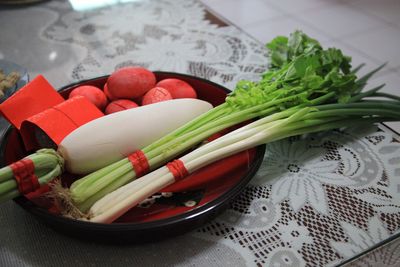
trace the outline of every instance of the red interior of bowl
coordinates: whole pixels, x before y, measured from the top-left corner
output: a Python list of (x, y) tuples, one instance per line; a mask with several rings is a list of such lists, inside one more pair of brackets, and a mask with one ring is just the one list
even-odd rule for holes
[[(238, 183), (248, 171), (256, 153), (256, 149), (250, 149), (214, 163), (193, 173), (185, 179), (165, 189), (139, 206), (132, 209), (114, 223), (147, 222), (163, 219), (189, 211), (216, 199), (225, 193)], [(207, 81), (189, 76), (171, 73), (156, 73), (157, 81), (167, 78), (177, 78), (185, 81), (192, 85), (198, 94), (198, 98), (209, 102), (215, 106), (224, 102), (227, 92), (225, 89)], [(9, 164), (21, 158), (26, 155), (21, 139), (17, 131), (13, 129), (5, 140), (5, 161)], [(94, 85), (102, 89), (106, 81), (107, 77), (101, 77), (69, 86), (62, 89), (62, 94), (66, 99), (70, 91), (74, 88), (81, 85)], [(40, 191), (26, 196), (33, 201), (39, 206), (51, 212), (56, 212), (55, 208), (49, 200), (44, 200), (36, 197), (49, 188), (43, 187)], [(74, 177), (69, 174), (65, 174), (62, 178), (68, 185), (72, 179), (79, 177)]]

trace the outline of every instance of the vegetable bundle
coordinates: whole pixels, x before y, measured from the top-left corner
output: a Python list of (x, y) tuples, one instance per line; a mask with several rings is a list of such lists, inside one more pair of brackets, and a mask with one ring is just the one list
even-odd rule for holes
[[(30, 181), (23, 183), (16, 181), (17, 177), (14, 177), (15, 171), (19, 166), (15, 163), (0, 169), (0, 203), (19, 196), (25, 191), (28, 193), (34, 190), (36, 188), (29, 188), (33, 186), (37, 188), (41, 185), (46, 184), (62, 173), (64, 164), (64, 160), (57, 152), (52, 149), (41, 149), (35, 153), (26, 157), (20, 163), (25, 161), (25, 164), (32, 164), (31, 168), (34, 168), (34, 174), (38, 177), (37, 182), (35, 185)], [(25, 185), (25, 188), (21, 188)]]
[[(211, 163), (255, 146), (285, 138), (291, 136), (356, 125), (384, 120), (389, 120), (400, 117), (400, 105), (395, 112), (392, 107), (382, 106), (378, 109), (372, 108), (367, 102), (354, 104), (329, 104), (317, 106), (312, 108), (306, 107), (297, 111), (291, 110), (276, 113), (258, 120), (221, 137), (185, 155), (174, 162), (179, 161), (184, 171), (187, 175)], [(179, 179), (186, 177), (177, 175), (168, 167), (168, 164), (115, 190), (98, 201), (92, 206), (89, 212), (90, 216), (89, 220), (95, 222), (110, 223), (141, 202)]]

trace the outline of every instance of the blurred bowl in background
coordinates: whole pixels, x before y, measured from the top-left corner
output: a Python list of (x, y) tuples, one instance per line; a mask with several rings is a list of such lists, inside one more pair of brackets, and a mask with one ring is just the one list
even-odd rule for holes
[(29, 76), (27, 70), (23, 67), (12, 62), (11, 62), (4, 60), (0, 60), (0, 70), (2, 70), (5, 75), (7, 75), (12, 72), (17, 72), (20, 74), (20, 78), (16, 85), (4, 91), (4, 95), (0, 98), (0, 103), (4, 102), (4, 101), (21, 88), (29, 82)]

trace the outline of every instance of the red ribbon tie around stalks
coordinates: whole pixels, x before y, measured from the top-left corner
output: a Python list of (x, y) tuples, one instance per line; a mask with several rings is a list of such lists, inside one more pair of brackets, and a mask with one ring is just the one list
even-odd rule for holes
[(28, 158), (24, 158), (24, 159), (18, 161), (10, 165), (11, 171), (12, 169), (13, 174), (18, 186), (18, 190), (23, 194), (27, 194), (31, 192), (33, 192), (39, 188), (40, 188), (40, 184), (39, 183), (38, 178), (34, 173), (34, 164), (32, 160)]
[(137, 177), (143, 176), (145, 174), (149, 172), (149, 166), (148, 161), (145, 155), (141, 150), (137, 150), (128, 156), (128, 160), (130, 161), (132, 165)]
[(177, 182), (183, 179), (187, 176), (189, 175), (189, 173), (181, 160), (175, 160), (171, 162), (170, 162), (166, 165), (169, 170), (173, 175), (175, 179), (176, 183)]

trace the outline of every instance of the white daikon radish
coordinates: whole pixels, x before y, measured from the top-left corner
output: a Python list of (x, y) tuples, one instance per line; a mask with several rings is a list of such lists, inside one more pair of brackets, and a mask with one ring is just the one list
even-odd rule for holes
[(123, 158), (173, 131), (189, 121), (211, 109), (212, 105), (206, 101), (195, 99), (176, 99), (130, 109), (111, 114), (94, 120), (78, 128), (65, 137), (59, 146), (58, 151), (65, 160), (66, 169), (70, 172), (76, 174), (85, 174), (96, 170)]

